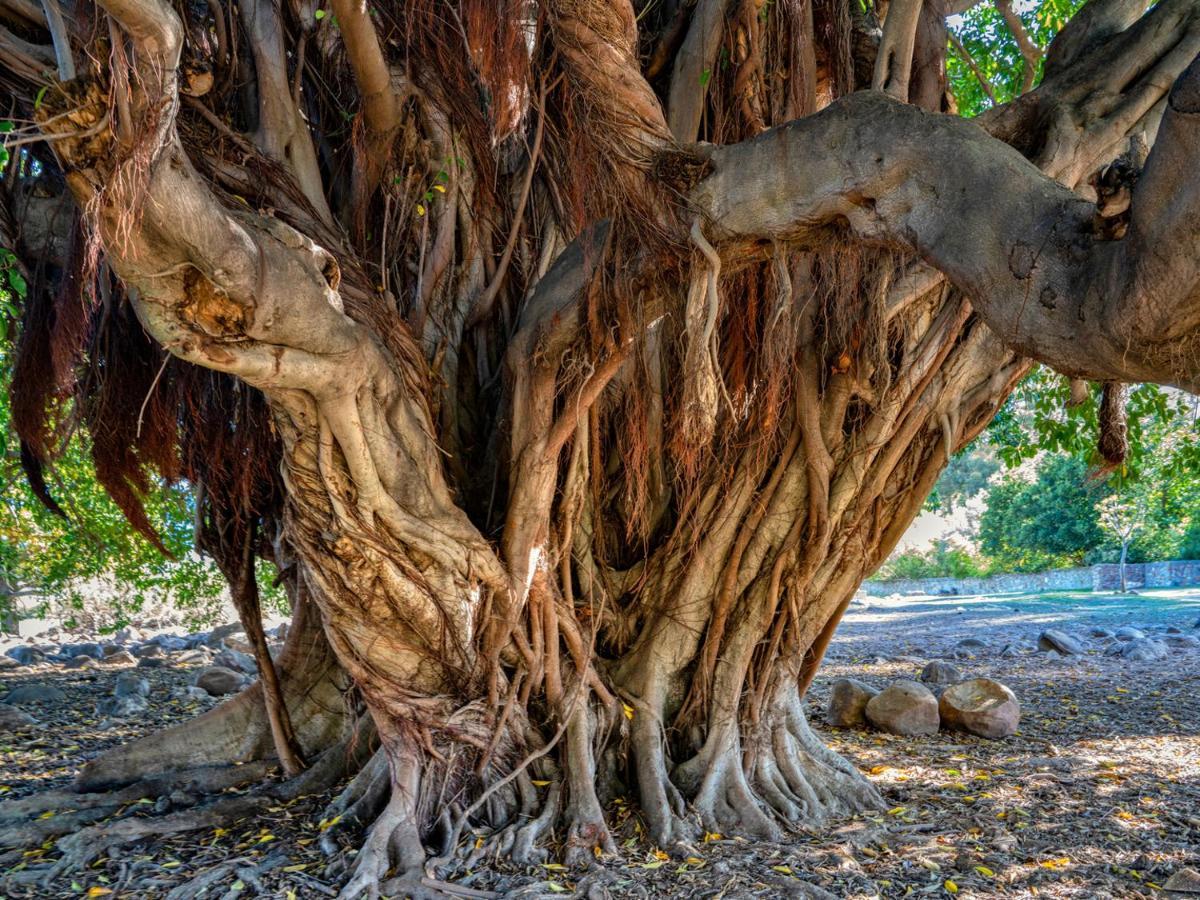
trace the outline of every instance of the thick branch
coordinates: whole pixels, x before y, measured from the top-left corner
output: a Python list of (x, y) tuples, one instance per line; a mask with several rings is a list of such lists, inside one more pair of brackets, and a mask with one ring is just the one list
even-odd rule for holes
[(347, 56), (359, 88), (367, 139), (367, 160), (370, 171), (364, 174), (368, 183), (362, 187), (368, 190), (378, 178), (389, 156), (391, 143), (400, 123), (400, 110), (396, 94), (392, 86), (391, 73), (366, 4), (360, 0), (333, 0), (333, 7)]
[[(964, 291), (987, 323), (1009, 345), (1066, 373), (1103, 380), (1154, 381), (1196, 389), (1200, 376), (1187, 353), (1197, 348), (1197, 253), (1178, 253), (1181, 242), (1193, 247), (1200, 238), (1197, 191), (1177, 188), (1168, 207), (1162, 203), (1172, 169), (1194, 160), (1199, 118), (1190, 112), (1188, 87), (1196, 76), (1195, 65), (1180, 83), (1163, 129), (1164, 145), (1149, 166), (1135, 219), (1146, 236), (1119, 244), (1103, 243), (1093, 232), (1094, 207), (1043, 174), (1013, 149), (961, 119), (921, 113), (877, 93), (852, 95), (815, 116), (780, 127), (750, 142), (719, 149), (710, 157), (716, 171), (696, 188), (691, 199), (708, 214), (720, 238), (801, 241), (823, 227), (844, 220), (862, 237), (914, 249)], [(1171, 219), (1171, 244), (1162, 243), (1164, 226), (1154, 226), (1152, 210)], [(841, 147), (840, 154), (812, 155), (811, 147)], [(1161, 323), (1174, 315), (1181, 324), (1168, 328)]]

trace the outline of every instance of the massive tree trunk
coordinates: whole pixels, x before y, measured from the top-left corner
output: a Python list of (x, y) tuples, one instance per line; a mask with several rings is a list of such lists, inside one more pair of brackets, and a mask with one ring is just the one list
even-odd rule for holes
[[(374, 891), (392, 867), (403, 873), (386, 890), (432, 894), (426, 847), (444, 867), (497, 850), (528, 862), (559, 832), (571, 863), (615, 850), (604, 818), (607, 801), (635, 790), (655, 843), (669, 848), (699, 828), (767, 837), (878, 803), (872, 787), (808, 728), (801, 701), (855, 589), (900, 539), (950, 456), (978, 434), (1035, 358), (1075, 378), (1198, 385), (1200, 204), (1191, 168), (1200, 157), (1200, 11), (1188, 0), (1080, 17), (1050, 50), (1054, 76), (978, 123), (944, 115), (943, 9), (895, 1), (885, 19), (876, 62), (869, 27), (843, 3), (657, 3), (636, 14), (629, 2), (463, 5), (452, 23), (437, 4), (333, 5), (339, 28), (331, 31), (304, 3), (287, 12), (259, 0), (184, 18), (165, 0), (103, 0), (65, 47), (109, 34), (76, 80), (54, 84), (34, 103), (36, 77), (14, 76), (16, 99), (35, 113), (54, 156), (38, 149), (44, 170), (61, 172), (90, 238), (80, 271), (100, 335), (129, 308), (166, 356), (142, 343), (140, 384), (170, 392), (165, 415), (194, 419), (197, 366), (262, 392), (282, 487), (282, 536), (334, 654), (366, 705), (382, 748), (337, 802), (361, 821), (381, 806), (344, 893)], [(171, 736), (90, 765), (83, 789), (126, 785), (145, 757), (158, 766), (183, 735), (206, 735), (187, 759), (191, 767), (269, 757), (269, 727), (250, 748), (233, 740), (239, 717), (262, 716), (261, 701), (240, 698)], [(313, 656), (279, 660), (300, 758), (315, 759), (336, 728), (312, 710)], [(1135, 143), (1155, 144), (1127, 207), (1100, 216), (1085, 180)], [(42, 345), (27, 314), (24, 353), (62, 339), (63, 302)], [(48, 461), (47, 427), (34, 414), (23, 436)], [(340, 97), (356, 85), (361, 100), (351, 129), (342, 127)], [(255, 74), (250, 92), (230, 91), (236, 67)], [(315, 765), (306, 786), (345, 768)], [(180, 443), (204, 442), (202, 430), (183, 428)], [(95, 343), (75, 359), (95, 364)]]

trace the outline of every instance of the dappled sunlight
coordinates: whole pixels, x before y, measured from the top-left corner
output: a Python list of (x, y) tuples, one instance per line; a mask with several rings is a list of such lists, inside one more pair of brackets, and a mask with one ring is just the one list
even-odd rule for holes
[[(1200, 735), (1200, 650), (1180, 650), (1159, 663), (1132, 663), (1105, 655), (1098, 642), (1087, 643), (1085, 656), (1057, 658), (1033, 651), (1039, 631), (1051, 625), (1082, 637), (1093, 628), (1127, 625), (1191, 630), (1200, 596), (1196, 591), (1165, 591), (1139, 597), (1044, 596), (891, 600), (851, 608), (809, 699), (809, 716), (821, 722), (828, 683), (839, 677), (854, 677), (881, 689), (896, 678), (916, 678), (927, 659), (947, 658), (967, 677), (991, 677), (1011, 687), (1023, 706), (1019, 733), (997, 742), (945, 731), (931, 737), (906, 738), (870, 731), (822, 728), (832, 747), (862, 768), (885, 796), (888, 809), (841, 829), (849, 845), (845, 864), (860, 880), (846, 897), (903, 896), (910, 890), (983, 897), (999, 895), (1068, 897), (1149, 896), (1180, 866), (1195, 866), (1200, 828)], [(954, 655), (956, 642), (968, 637), (986, 640), (988, 647)], [(999, 653), (1009, 643), (1023, 649), (1006, 658)]]

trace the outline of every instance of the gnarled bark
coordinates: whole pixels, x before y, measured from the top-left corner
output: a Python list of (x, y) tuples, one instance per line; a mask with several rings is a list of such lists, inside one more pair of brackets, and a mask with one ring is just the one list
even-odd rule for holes
[[(804, 720), (801, 700), (855, 588), (892, 550), (948, 460), (986, 425), (1035, 357), (1072, 376), (1197, 386), (1197, 196), (1187, 172), (1196, 159), (1200, 29), (1193, 1), (1164, 0), (1140, 19), (1103, 1), (1049, 50), (1051, 78), (975, 123), (940, 114), (943, 13), (935, 4), (892, 4), (877, 62), (877, 91), (853, 93), (855, 23), (837, 3), (663, 5), (638, 16), (624, 0), (488, 12), (467, 3), (456, 21), (426, 3), (408, 5), (404, 40), (366, 9), (341, 3), (337, 36), (305, 20), (290, 51), (287, 10), (243, 5), (236, 35), (250, 39), (258, 92), (249, 103), (221, 89), (180, 106), (181, 53), (198, 42), (163, 0), (106, 0), (101, 6), (131, 47), (135, 77), (123, 82), (101, 64), (48, 98), (38, 116), (63, 177), (144, 328), (167, 353), (262, 392), (278, 443), (283, 535), (329, 644), (299, 626), (278, 666), (300, 753), (316, 765), (279, 790), (332, 782), (341, 697), (334, 675), (343, 670), (361, 695), (380, 743), (331, 808), (369, 828), (346, 890), (436, 895), (443, 878), (494, 853), (536, 863), (557, 834), (571, 863), (615, 851), (605, 803), (634, 791), (658, 845), (683, 842), (699, 827), (771, 837), (879, 803), (869, 783), (825, 748)], [(147, 772), (269, 758), (271, 734), (254, 688), (204, 717), (88, 766), (82, 788), (120, 788)], [(1158, 139), (1134, 190), (1126, 237), (1114, 241), (1076, 185), (1140, 138)], [(359, 86), (363, 130), (339, 133), (337, 84)], [(64, 867), (90, 854), (76, 838), (64, 843)], [(113, 841), (142, 840), (141, 825), (115, 828)], [(797, 82), (781, 87), (770, 75), (786, 68)], [(258, 123), (248, 138), (229, 123)]]

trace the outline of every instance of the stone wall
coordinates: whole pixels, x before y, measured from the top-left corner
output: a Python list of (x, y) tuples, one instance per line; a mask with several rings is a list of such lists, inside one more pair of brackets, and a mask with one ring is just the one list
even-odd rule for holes
[[(888, 581), (867, 581), (862, 585), (861, 592), (873, 596), (884, 596), (892, 594), (965, 595), (979, 595), (1009, 593), (1036, 593), (1052, 591), (1077, 591), (1081, 590), (1110, 591), (1120, 589), (1119, 564), (1100, 564), (1089, 567), (1052, 570), (1043, 573), (998, 575), (985, 578), (954, 578), (900, 579)], [(1200, 561), (1186, 560), (1126, 565), (1127, 586), (1132, 589), (1200, 585)]]

